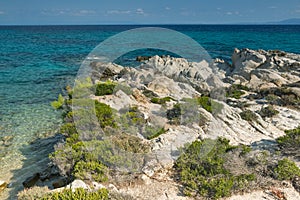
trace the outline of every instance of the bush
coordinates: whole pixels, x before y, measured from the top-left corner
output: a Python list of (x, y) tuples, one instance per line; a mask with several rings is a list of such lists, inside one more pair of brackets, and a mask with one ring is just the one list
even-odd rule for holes
[(74, 176), (79, 179), (83, 180), (87, 180), (99, 182), (103, 182), (107, 181), (108, 177), (107, 178), (108, 169), (102, 164), (98, 162), (94, 161), (80, 161), (76, 163), (73, 172)]
[(263, 118), (268, 117), (270, 118), (278, 114), (280, 112), (278, 111), (272, 106), (268, 106), (263, 108), (259, 111), (259, 113)]
[(196, 141), (184, 148), (180, 156), (176, 161), (174, 166), (180, 178), (180, 180), (184, 187), (184, 193), (189, 196), (198, 194), (207, 198), (214, 199), (229, 196), (233, 190), (244, 186), (255, 179), (255, 175), (251, 174), (246, 174), (232, 175), (230, 171), (225, 168), (224, 165), (227, 153), (238, 147), (234, 146), (231, 146), (228, 139), (219, 138), (216, 140), (206, 139), (202, 141)]
[(148, 140), (150, 140), (159, 136), (162, 134), (166, 133), (166, 130), (164, 128), (156, 127), (146, 126), (145, 128), (145, 132), (144, 134)]
[(95, 101), (95, 109), (96, 115), (100, 124), (101, 128), (106, 128), (104, 127), (109, 126), (115, 128), (117, 127), (117, 126), (114, 119), (114, 114), (112, 108), (108, 105), (105, 104), (97, 101)]
[(118, 84), (110, 81), (105, 81), (107, 82), (99, 83), (96, 85), (96, 90), (95, 95), (98, 96), (109, 95), (113, 94), (114, 90), (117, 85)]
[(294, 162), (286, 158), (285, 158), (282, 160), (278, 161), (278, 165), (277, 166), (274, 170), (276, 178), (280, 180), (291, 180), (296, 177), (300, 177), (300, 170)]
[(236, 84), (232, 85), (231, 87), (227, 88), (226, 93), (226, 97), (232, 97), (230, 98), (240, 99), (242, 95), (246, 94), (245, 93), (245, 92), (241, 90), (249, 91), (249, 88), (245, 86), (241, 85), (234, 85)]
[(135, 136), (124, 134), (120, 134), (113, 138), (112, 141), (116, 146), (117, 147), (127, 152), (138, 153), (145, 153), (149, 152), (150, 148), (146, 143), (143, 143), (143, 140)]
[(217, 102), (212, 100), (211, 98), (207, 96), (205, 96), (197, 98), (198, 104), (207, 111), (211, 113), (216, 113), (220, 112), (223, 108), (223, 105)]
[(59, 100), (51, 102), (51, 106), (55, 109), (61, 109), (63, 107), (65, 100), (61, 94), (59, 94), (58, 99)]
[(288, 148), (299, 148), (300, 144), (300, 127), (298, 127), (298, 128), (290, 130), (287, 130), (285, 131), (286, 135), (278, 138), (276, 140), (281, 148), (283, 149)]
[(150, 99), (158, 97), (158, 95), (152, 91), (150, 90), (145, 89), (142, 93), (144, 95), (148, 98), (150, 98)]
[(240, 113), (241, 118), (245, 120), (250, 122), (253, 121), (257, 121), (257, 117), (255, 113), (253, 111), (249, 110), (246, 110)]
[(106, 189), (101, 189), (96, 191), (90, 192), (89, 192), (82, 188), (77, 188), (73, 193), (71, 189), (66, 189), (61, 192), (56, 192), (50, 193), (46, 195), (41, 199), (43, 200), (107, 200), (109, 199), (108, 190)]
[(166, 97), (162, 98), (155, 97), (151, 99), (151, 102), (157, 104), (166, 104), (166, 102), (170, 102), (172, 99), (174, 102), (174, 99), (170, 97)]

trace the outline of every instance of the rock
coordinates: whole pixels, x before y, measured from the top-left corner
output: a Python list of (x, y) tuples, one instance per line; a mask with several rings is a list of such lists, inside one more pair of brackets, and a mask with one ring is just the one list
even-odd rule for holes
[(119, 191), (115, 185), (111, 184), (109, 184), (108, 187), (108, 189), (114, 192), (118, 192)]
[(61, 177), (63, 178), (60, 178), (52, 183), (53, 188), (59, 188), (67, 185), (68, 183), (68, 179), (65, 177)]
[(90, 188), (84, 181), (76, 179), (76, 180), (73, 181), (73, 182), (66, 186), (66, 188), (71, 188), (73, 191), (78, 188), (82, 188), (88, 190), (90, 190)]
[(3, 136), (1, 139), (3, 143), (3, 145), (7, 147), (11, 145), (13, 140), (14, 136), (8, 135), (7, 136)]
[(94, 190), (98, 190), (106, 187), (100, 183), (96, 182), (92, 182), (93, 188)]
[(137, 58), (136, 56), (136, 61), (141, 62), (149, 60), (151, 57), (152, 56), (138, 56)]
[(29, 188), (34, 186), (39, 179), (40, 178), (40, 174), (38, 173), (34, 174), (33, 176), (29, 177), (23, 182), (23, 186), (26, 188)]
[(235, 49), (233, 54), (232, 57), (232, 62), (234, 69), (233, 73), (236, 74), (238, 74), (242, 76), (246, 79), (249, 80), (250, 78), (250, 72), (254, 69), (255, 69), (266, 61), (266, 57), (258, 52), (253, 50), (245, 49), (241, 50)]
[(0, 179), (0, 192), (1, 192), (7, 188), (7, 183), (5, 181), (1, 181)]

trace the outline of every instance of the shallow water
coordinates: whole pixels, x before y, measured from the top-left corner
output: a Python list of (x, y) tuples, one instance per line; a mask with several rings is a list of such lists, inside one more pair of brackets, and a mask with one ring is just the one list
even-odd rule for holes
[[(44, 158), (49, 153), (44, 147), (32, 149), (29, 144), (37, 138), (42, 138), (54, 134), (61, 122), (60, 112), (51, 109), (50, 102), (56, 99), (57, 95), (63, 92), (65, 85), (72, 85), (80, 64), (93, 48), (108, 37), (125, 30), (140, 26), (26, 26), (0, 26), (0, 138), (9, 138), (8, 143), (0, 142), (0, 179), (12, 183), (12, 188), (22, 189), (21, 182), (38, 170), (42, 162), (47, 162)], [(188, 35), (197, 41), (209, 52), (212, 57), (219, 57), (229, 60), (234, 48), (271, 49), (278, 49), (296, 53), (300, 53), (300, 26), (221, 26), (173, 25), (164, 27), (177, 30)], [(151, 50), (143, 50), (128, 54), (118, 60), (119, 64), (135, 65), (134, 58), (138, 55), (152, 55), (159, 52)], [(0, 198), (3, 199), (7, 197), (9, 191), (5, 191)], [(12, 200), (15, 191), (9, 193)]]

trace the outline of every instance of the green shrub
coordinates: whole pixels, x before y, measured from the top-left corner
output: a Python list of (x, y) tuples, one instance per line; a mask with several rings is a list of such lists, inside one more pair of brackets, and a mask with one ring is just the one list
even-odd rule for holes
[(253, 111), (249, 110), (246, 110), (240, 113), (241, 118), (245, 120), (250, 122), (253, 121), (257, 121), (257, 117), (255, 113)]
[(82, 180), (87, 180), (99, 182), (103, 182), (107, 181), (108, 177), (107, 176), (108, 171), (107, 167), (100, 163), (95, 161), (80, 161), (75, 164), (73, 172), (74, 177), (75, 177)]
[(171, 100), (175, 101), (174, 100), (172, 97), (167, 97), (161, 98), (155, 97), (151, 99), (151, 102), (157, 104), (166, 104), (166, 102), (170, 102)]
[(108, 105), (105, 104), (97, 101), (95, 101), (95, 109), (96, 115), (100, 124), (101, 128), (108, 126), (115, 128), (117, 127), (116, 122), (115, 124), (114, 114), (112, 108)]
[(153, 98), (158, 97), (158, 95), (152, 91), (150, 90), (145, 89), (142, 93), (144, 95), (148, 98), (152, 99)]
[(107, 82), (99, 83), (96, 85), (96, 90), (95, 95), (98, 96), (109, 95), (113, 94), (114, 90), (117, 85), (118, 84), (110, 81), (105, 81)]
[(60, 132), (66, 136), (69, 137), (74, 134), (78, 134), (75, 126), (74, 123), (64, 123), (60, 128)]
[(213, 100), (209, 97), (208, 96), (205, 96), (197, 98), (198, 104), (207, 111), (211, 113), (216, 113), (220, 112), (223, 108), (223, 105)]
[(131, 87), (128, 86), (123, 84), (119, 84), (115, 82), (107, 81), (106, 82), (98, 83), (96, 86), (96, 90), (95, 95), (98, 96), (110, 95), (117, 91), (122, 90), (125, 94), (130, 95), (133, 93)]
[(268, 117), (270, 118), (278, 114), (280, 112), (278, 111), (272, 106), (268, 106), (263, 108), (259, 111), (259, 113), (263, 118)]
[(121, 134), (116, 136), (112, 139), (112, 141), (115, 146), (127, 152), (138, 153), (145, 153), (149, 152), (149, 145), (145, 144), (142, 139), (135, 136), (125, 134)]
[(226, 97), (232, 97), (230, 98), (240, 99), (242, 95), (246, 94), (245, 93), (245, 92), (241, 90), (249, 91), (249, 88), (245, 86), (241, 85), (234, 85), (236, 84), (232, 85), (231, 87), (227, 88), (226, 93)]
[(51, 102), (51, 106), (55, 109), (61, 109), (63, 107), (65, 100), (61, 94), (59, 94), (58, 99), (59, 100)]
[(286, 158), (285, 158), (282, 160), (278, 161), (278, 164), (276, 168), (274, 169), (275, 175), (279, 180), (291, 180), (295, 177), (297, 176), (300, 177), (300, 170), (294, 162)]
[(90, 192), (82, 188), (77, 188), (73, 193), (71, 189), (66, 189), (61, 192), (56, 192), (50, 193), (46, 195), (41, 199), (43, 200), (107, 200), (109, 199), (108, 190), (104, 188), (96, 191)]
[(162, 134), (166, 133), (166, 130), (163, 128), (157, 127), (147, 126), (145, 127), (145, 131), (144, 135), (146, 136), (146, 139), (150, 140), (159, 136)]
[(255, 180), (255, 175), (251, 174), (246, 174), (232, 175), (230, 171), (224, 167), (224, 165), (227, 153), (238, 147), (234, 146), (231, 146), (228, 139), (219, 138), (216, 140), (206, 139), (202, 141), (196, 141), (184, 148), (180, 156), (176, 161), (174, 166), (184, 187), (184, 193), (189, 196), (198, 194), (207, 198), (215, 199), (228, 196), (231, 194), (232, 190), (246, 187), (249, 182)]
[(300, 143), (300, 127), (298, 127), (298, 128), (290, 130), (286, 130), (285, 133), (287, 134), (283, 136), (276, 139), (276, 140), (279, 145), (283, 150), (289, 148), (299, 149)]

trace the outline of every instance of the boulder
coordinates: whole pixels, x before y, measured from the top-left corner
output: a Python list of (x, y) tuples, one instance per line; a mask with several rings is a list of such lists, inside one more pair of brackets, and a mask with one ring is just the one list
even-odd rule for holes
[(66, 177), (62, 177), (52, 183), (53, 188), (59, 188), (67, 185), (68, 183), (68, 179)]
[(29, 177), (23, 182), (23, 186), (26, 188), (28, 188), (33, 187), (40, 178), (40, 173), (35, 173), (33, 176)]

